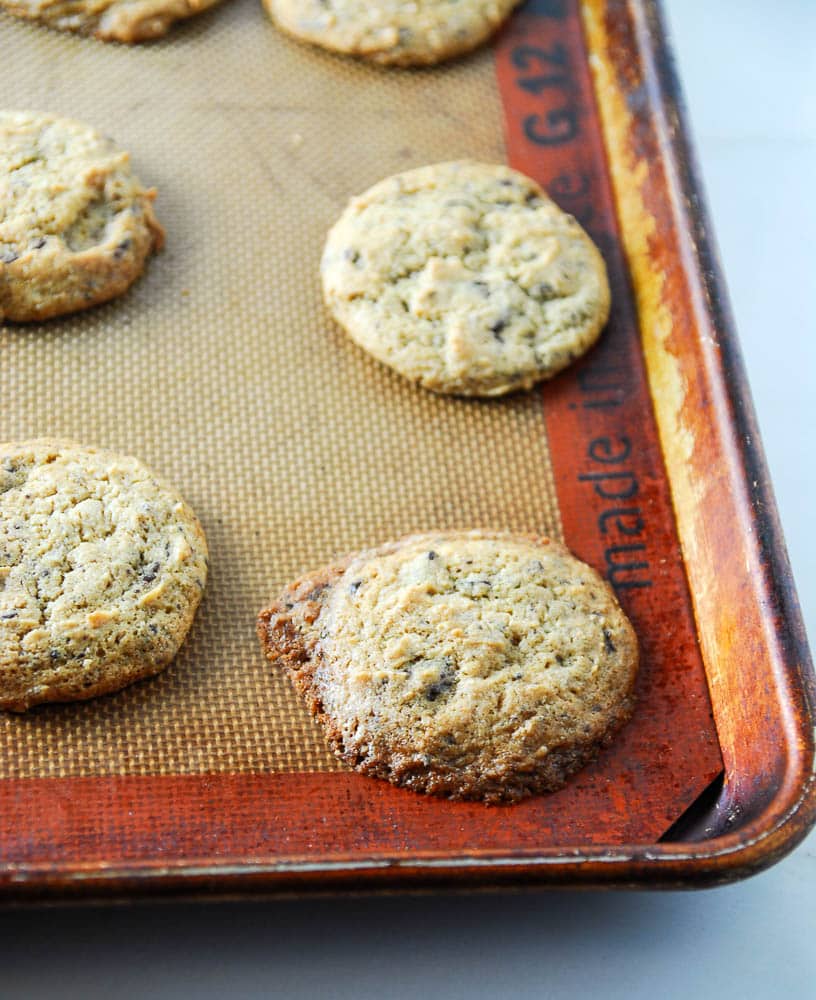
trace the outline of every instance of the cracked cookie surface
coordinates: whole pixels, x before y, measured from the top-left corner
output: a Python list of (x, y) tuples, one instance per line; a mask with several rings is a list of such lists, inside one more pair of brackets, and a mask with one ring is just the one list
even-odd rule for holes
[(433, 64), (472, 50), (492, 36), (521, 0), (383, 0), (263, 0), (267, 11), (280, 28), (296, 38), (335, 51), (361, 57), (382, 64), (404, 66)]
[(459, 161), (420, 168), (388, 178), (352, 200), (328, 236), (322, 259), (323, 295), (332, 314), (357, 344), (404, 376), (434, 391), (453, 394), (493, 396), (528, 387), (559, 372), (594, 344), (609, 316), (610, 294), (603, 257), (577, 222), (554, 204), (534, 181), (508, 167)]
[(275, 665), (283, 666), (324, 728), (334, 752), (358, 771), (419, 791), (459, 798), (508, 801), (561, 787), (575, 771), (592, 759), (632, 714), (638, 657), (636, 637), (609, 587), (594, 570), (549, 540), (475, 531), (412, 536), (354, 556), (295, 582), (259, 617), (258, 630), (266, 656)]
[(116, 690), (136, 680), (158, 673), (174, 658), (192, 622), (207, 579), (207, 543), (197, 518), (181, 497), (134, 458), (65, 442), (38, 441), (0, 444), (0, 708), (20, 712), (41, 702), (85, 699)]
[(145, 189), (131, 172), (128, 154), (117, 149), (113, 142), (83, 123), (36, 112), (0, 111), (0, 320), (27, 321), (42, 320), (95, 305), (123, 293), (142, 272), (148, 256), (163, 244), (163, 231), (155, 217), (152, 204), (156, 191)]
[(163, 36), (176, 21), (196, 15), (214, 5), (220, 0), (0, 0), (0, 7), (17, 16), (42, 23), (52, 28), (93, 36), (101, 40), (134, 43), (146, 41)]

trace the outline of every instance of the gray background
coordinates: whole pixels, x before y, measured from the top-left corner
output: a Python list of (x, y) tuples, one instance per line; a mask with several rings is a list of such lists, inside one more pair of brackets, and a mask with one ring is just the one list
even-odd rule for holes
[[(553, 893), (282, 902), (5, 911), (0, 912), (0, 997), (267, 997), (464, 997), (733, 997), (812, 996), (816, 987), (816, 835), (768, 872), (735, 886), (693, 893)], [(810, 384), (816, 368), (816, 322), (813, 314), (816, 148), (816, 4), (811, 0), (667, 0), (666, 4), (714, 222), (809, 635), (816, 636), (816, 536), (808, 517), (816, 490), (813, 441), (816, 395)]]

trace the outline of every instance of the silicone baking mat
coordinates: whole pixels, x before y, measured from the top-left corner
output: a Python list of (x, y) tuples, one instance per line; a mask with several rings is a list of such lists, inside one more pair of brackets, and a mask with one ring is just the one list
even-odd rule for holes
[[(7, 325), (0, 330), (0, 439), (59, 436), (136, 454), (178, 486), (201, 517), (211, 546), (211, 578), (194, 627), (178, 659), (162, 676), (101, 700), (0, 717), (0, 857), (13, 862), (256, 856), (367, 856), (382, 851), (525, 849), (549, 843), (653, 841), (688, 807), (721, 768), (623, 262), (577, 7), (572, 2), (529, 3), (491, 48), (433, 70), (385, 71), (299, 45), (276, 32), (255, 0), (233, 0), (177, 28), (165, 41), (133, 48), (72, 37), (1, 16), (0, 35), (6, 107), (41, 109), (86, 120), (131, 151), (137, 175), (158, 188), (157, 213), (167, 231), (167, 245), (127, 296), (94, 310), (38, 326)], [(643, 662), (638, 713), (614, 746), (559, 794), (500, 809), (426, 799), (349, 773), (336, 762), (283, 676), (269, 673), (254, 637), (254, 615), (286, 581), (340, 554), (409, 532), (473, 526), (533, 532), (561, 538), (608, 576), (639, 630)], [(362, 353), (331, 323), (321, 302), (318, 266), (324, 235), (349, 197), (396, 170), (461, 157), (508, 162), (535, 176), (588, 227), (606, 257), (613, 287), (614, 315), (601, 342), (585, 361), (543, 389), (494, 401), (444, 399), (409, 385)]]

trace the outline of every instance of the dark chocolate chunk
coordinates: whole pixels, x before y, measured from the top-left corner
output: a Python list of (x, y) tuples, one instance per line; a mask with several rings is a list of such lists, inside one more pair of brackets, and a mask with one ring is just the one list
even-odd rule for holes
[(453, 661), (447, 657), (440, 667), (437, 679), (427, 687), (423, 693), (426, 700), (433, 702), (450, 692), (457, 682), (456, 672)]
[(507, 327), (507, 320), (503, 318), (499, 318), (489, 328), (495, 337), (499, 342), (503, 342), (502, 331)]
[(540, 283), (531, 288), (531, 295), (539, 301), (548, 301), (556, 297), (557, 294), (553, 286), (548, 283)]

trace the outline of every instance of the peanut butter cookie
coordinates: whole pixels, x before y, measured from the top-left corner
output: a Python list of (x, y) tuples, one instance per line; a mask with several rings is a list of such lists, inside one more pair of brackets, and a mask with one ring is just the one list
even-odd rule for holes
[(93, 36), (101, 40), (136, 43), (154, 39), (164, 35), (176, 21), (196, 15), (214, 5), (219, 0), (0, 0), (0, 7), (17, 16), (42, 23), (52, 28)]
[(361, 57), (380, 64), (403, 66), (434, 64), (472, 50), (489, 38), (507, 18), (519, 0), (373, 0), (263, 0), (268, 13), (281, 29), (296, 38), (335, 51)]
[(38, 441), (0, 444), (0, 709), (23, 711), (41, 702), (78, 700), (113, 691), (162, 670), (175, 656), (192, 622), (205, 585), (207, 570), (207, 544), (197, 518), (177, 493), (135, 459), (69, 443)]
[(0, 111), (0, 320), (27, 321), (42, 320), (98, 304), (124, 292), (141, 273), (149, 255), (163, 244), (163, 231), (155, 217), (152, 204), (156, 191), (145, 189), (131, 173), (128, 154), (117, 149), (111, 141), (80, 122), (32, 112)]
[(562, 370), (595, 342), (609, 315), (610, 296), (604, 261), (594, 244), (574, 219), (559, 209), (533, 180), (505, 166), (459, 161), (420, 168), (386, 179), (352, 200), (329, 234), (322, 259), (324, 299), (335, 318), (360, 346), (407, 378), (437, 392), (492, 397), (527, 387)]
[(294, 582), (258, 620), (259, 635), (268, 660), (285, 668), (324, 729), (334, 752), (358, 771), (419, 791), (457, 798), (508, 801), (559, 788), (606, 744), (631, 715), (638, 656), (636, 636), (606, 582), (557, 543), (489, 532), (456, 532), (413, 536), (349, 558)]

